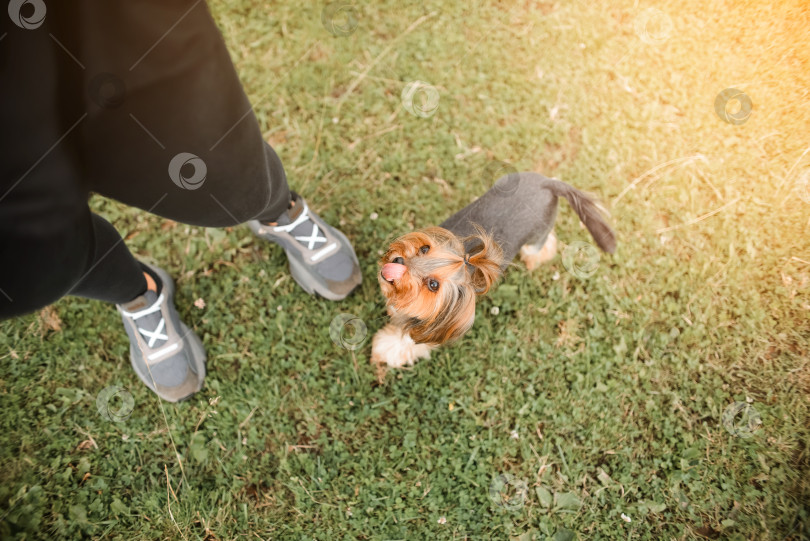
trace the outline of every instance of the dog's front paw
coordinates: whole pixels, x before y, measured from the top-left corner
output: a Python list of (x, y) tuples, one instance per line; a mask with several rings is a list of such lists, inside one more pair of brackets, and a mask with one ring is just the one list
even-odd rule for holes
[(399, 327), (389, 324), (376, 333), (372, 341), (372, 348), (371, 363), (384, 364), (393, 368), (400, 368), (413, 365), (415, 361), (421, 358), (428, 359), (432, 348), (428, 344), (416, 344), (411, 337)]

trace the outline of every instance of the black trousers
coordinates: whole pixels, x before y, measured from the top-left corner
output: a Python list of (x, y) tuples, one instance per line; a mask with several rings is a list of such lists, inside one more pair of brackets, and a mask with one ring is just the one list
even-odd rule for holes
[(18, 17), (2, 16), (0, 35), (0, 129), (3, 135), (0, 162), (0, 319), (38, 309), (68, 294), (123, 304), (146, 290), (141, 269), (114, 228), (101, 217), (90, 212), (87, 203), (91, 191), (182, 223), (210, 227), (234, 225), (252, 219), (273, 221), (288, 207), (290, 195), (282, 163), (264, 139), (220, 34), (203, 0), (72, 0), (66, 3), (31, 0), (22, 6)]

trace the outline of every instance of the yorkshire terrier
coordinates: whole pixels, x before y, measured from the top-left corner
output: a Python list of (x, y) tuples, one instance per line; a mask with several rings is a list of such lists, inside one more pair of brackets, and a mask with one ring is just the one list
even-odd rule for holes
[(601, 207), (594, 199), (566, 183), (534, 173), (513, 173), (499, 179), (491, 189), (441, 224), (406, 234), (393, 241), (381, 259), (378, 278), (391, 320), (373, 337), (371, 361), (379, 366), (401, 367), (411, 365), (419, 358), (428, 358), (431, 350), (440, 345), (457, 340), (470, 329), (474, 321), (476, 297), (487, 292), (518, 253), (529, 270), (553, 258), (556, 253), (557, 240), (553, 230), (560, 196), (567, 199), (600, 248), (607, 253), (614, 253), (616, 245), (615, 234), (603, 216)]

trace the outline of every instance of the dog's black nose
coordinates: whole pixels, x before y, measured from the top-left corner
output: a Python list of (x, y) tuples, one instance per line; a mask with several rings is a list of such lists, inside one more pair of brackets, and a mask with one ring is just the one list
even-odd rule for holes
[(401, 257), (395, 257), (392, 262), (395, 263), (400, 264), (404, 264), (404, 259)]

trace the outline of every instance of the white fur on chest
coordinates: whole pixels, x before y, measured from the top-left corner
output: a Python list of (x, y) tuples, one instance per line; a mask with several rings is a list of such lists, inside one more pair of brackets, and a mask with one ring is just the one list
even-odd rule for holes
[(426, 344), (418, 344), (401, 328), (389, 323), (374, 335), (372, 342), (372, 352), (371, 361), (375, 363), (384, 363), (391, 367), (398, 368), (414, 365), (415, 361), (421, 358), (425, 359), (429, 358), (432, 347)]

